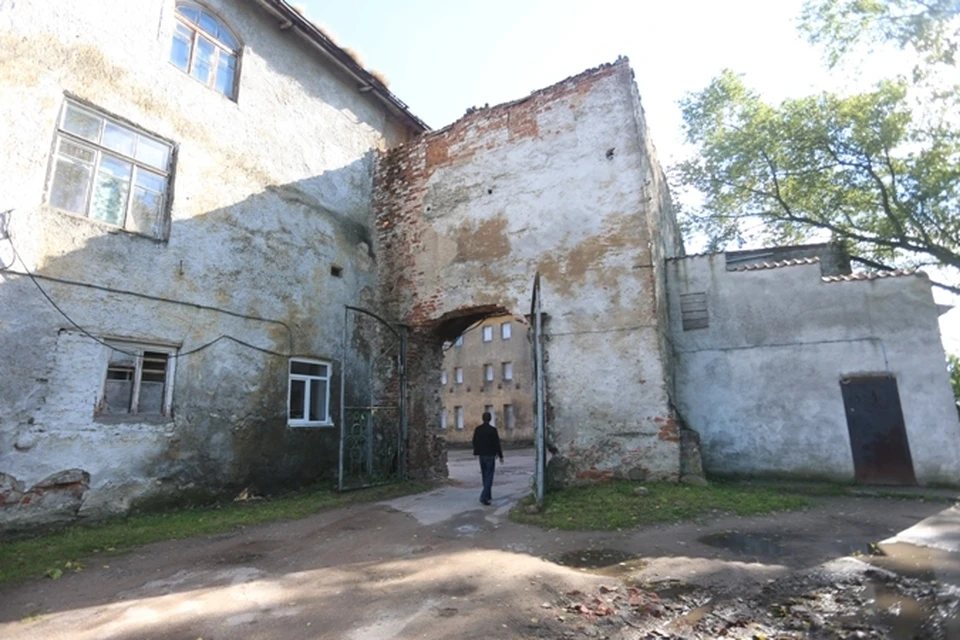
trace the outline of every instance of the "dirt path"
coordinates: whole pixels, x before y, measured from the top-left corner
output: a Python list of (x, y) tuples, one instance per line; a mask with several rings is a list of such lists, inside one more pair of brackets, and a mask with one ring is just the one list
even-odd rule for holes
[[(451, 452), (451, 485), (429, 493), (322, 513), (304, 520), (259, 526), (224, 535), (154, 544), (125, 556), (89, 562), (82, 572), (0, 590), (0, 638), (55, 639), (225, 638), (386, 640), (393, 638), (568, 638), (709, 637), (727, 619), (729, 637), (751, 637), (753, 627), (736, 616), (775, 612), (780, 600), (800, 598), (823, 582), (867, 580), (869, 567), (855, 559), (828, 563), (888, 537), (944, 510), (944, 504), (869, 498), (832, 498), (805, 512), (753, 518), (718, 517), (705, 524), (670, 525), (603, 534), (545, 531), (508, 522), (509, 506), (528, 492), (532, 463), (530, 451), (509, 451), (506, 465), (498, 469), (493, 507), (479, 505), (479, 469), (467, 452)], [(798, 633), (810, 633), (804, 606), (789, 602), (781, 620), (801, 620)], [(939, 610), (927, 608), (921, 614), (933, 617)]]

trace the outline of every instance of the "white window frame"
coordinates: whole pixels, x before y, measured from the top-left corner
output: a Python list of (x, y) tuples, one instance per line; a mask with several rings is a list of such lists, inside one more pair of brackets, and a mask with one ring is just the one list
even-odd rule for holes
[[(333, 427), (331, 412), (330, 397), (332, 374), (332, 364), (328, 361), (306, 358), (290, 358), (288, 363), (287, 414), (287, 422), (289, 427)], [(321, 420), (309, 420), (309, 414), (311, 383), (315, 380), (321, 380), (325, 382), (325, 391), (326, 397), (325, 402), (326, 416)], [(294, 419), (290, 418), (291, 404), (291, 396), (294, 381), (304, 381), (304, 418)], [(292, 369), (295, 362), (311, 365), (321, 365), (326, 367), (326, 375), (293, 373)]]
[(501, 339), (505, 341), (511, 339), (512, 335), (512, 323), (508, 321), (501, 324)]
[(448, 378), (446, 370), (442, 370), (441, 373), (441, 386), (446, 386), (448, 383)]
[[(105, 344), (111, 348), (107, 352), (99, 401), (95, 414), (98, 418), (130, 418), (134, 419), (145, 418), (172, 418), (173, 386), (177, 349), (173, 346), (117, 340), (104, 340)], [(132, 355), (134, 359), (134, 366), (132, 374), (133, 387), (131, 391), (130, 405), (127, 412), (107, 412), (106, 407), (106, 389), (109, 371), (111, 367), (111, 357), (113, 349)], [(167, 355), (165, 370), (163, 401), (160, 413), (143, 413), (139, 411), (140, 394), (143, 377), (144, 352), (162, 353)]]
[(494, 375), (494, 369), (492, 364), (484, 364), (484, 378), (485, 382), (493, 382), (495, 378)]
[[(242, 42), (224, 20), (201, 4), (194, 2), (181, 1), (176, 3), (175, 17), (176, 21), (174, 32), (171, 38), (169, 63), (190, 77), (218, 93), (233, 101), (237, 101), (241, 62)], [(197, 58), (198, 43), (201, 38), (213, 47), (214, 53), (207, 79), (198, 78), (193, 72)], [(231, 47), (230, 43), (225, 41), (217, 34), (212, 33), (180, 12), (181, 7), (199, 11), (217, 23), (218, 30), (222, 29), (234, 41), (235, 47)], [(184, 35), (177, 30), (178, 26), (191, 31), (186, 70), (179, 66), (173, 59), (174, 43), (178, 35)], [(217, 87), (217, 77), (222, 56), (232, 56), (234, 60), (233, 74), (230, 93), (225, 93)]]
[(502, 362), (502, 377), (503, 381), (512, 381), (514, 377), (513, 366), (513, 362)]
[(491, 417), (490, 424), (494, 426), (496, 425), (496, 413), (493, 405), (484, 405), (484, 412), (489, 413)]
[(464, 430), (464, 411), (462, 406), (455, 406), (456, 428), (458, 430)]
[(455, 371), (455, 381), (457, 385), (463, 384), (464, 379), (463, 378), (463, 367), (456, 367), (454, 371)]
[(493, 326), (484, 326), (482, 329), (482, 342), (487, 343), (492, 342), (493, 338)]
[[(64, 102), (59, 116), (46, 199), (48, 204), (60, 211), (79, 216), (136, 234), (163, 240), (167, 235), (169, 212), (169, 196), (174, 158), (174, 144), (108, 115), (100, 110), (67, 97)], [(91, 216), (96, 189), (101, 177), (104, 159), (118, 161), (131, 166), (126, 182), (127, 192), (123, 208), (123, 220), (118, 224)], [(81, 211), (56, 204), (53, 199), (59, 183), (58, 178), (61, 163), (85, 169), (89, 172)], [(158, 195), (160, 199), (157, 216), (150, 234), (135, 228), (131, 211), (137, 190)], [(82, 114), (100, 121), (95, 140), (82, 134), (67, 129), (67, 117), (69, 112)], [(132, 155), (110, 147), (103, 139), (108, 127), (132, 134), (135, 147)], [(141, 140), (166, 148), (166, 158), (162, 166), (138, 158)], [(163, 189), (159, 192), (145, 184), (138, 182), (144, 174), (163, 180)], [(89, 154), (89, 159), (82, 159), (65, 151), (64, 144)], [(112, 178), (108, 172), (104, 172), (105, 180)]]

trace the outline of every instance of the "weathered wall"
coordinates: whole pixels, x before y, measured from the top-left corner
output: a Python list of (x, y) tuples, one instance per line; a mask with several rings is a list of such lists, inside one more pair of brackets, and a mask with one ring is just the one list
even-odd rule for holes
[[(566, 480), (610, 478), (618, 474), (675, 479), (679, 464), (677, 431), (668, 397), (668, 374), (663, 355), (663, 337), (658, 328), (658, 274), (651, 245), (652, 218), (669, 219), (667, 195), (643, 125), (631, 71), (625, 60), (582, 73), (516, 102), (475, 111), (449, 127), (387, 153), (378, 166), (375, 201), (384, 301), (388, 314), (418, 327), (443, 326), (444, 320), (480, 307), (516, 313), (528, 310), (534, 273), (542, 273), (544, 310), (548, 314), (547, 339), (550, 437), (559, 450)], [(441, 404), (438, 392), (421, 397), (428, 422), (410, 426), (431, 435)], [(436, 389), (440, 366), (424, 369), (421, 384)], [(439, 352), (442, 337), (433, 346)]]
[[(480, 423), (486, 406), (493, 406), (493, 424), (497, 427), (501, 441), (509, 443), (531, 443), (534, 437), (535, 417), (533, 410), (533, 380), (532, 345), (528, 334), (530, 327), (520, 319), (508, 315), (488, 318), (462, 334), (463, 346), (451, 345), (444, 353), (443, 369), (447, 375), (447, 383), (439, 387), (447, 417), (447, 426), (443, 434), (447, 442), (472, 443), (473, 428)], [(511, 362), (513, 366), (513, 380), (503, 381), (503, 362)], [(511, 322), (512, 334), (509, 340), (501, 339), (501, 326), (502, 322)], [(507, 403), (512, 405), (515, 419), (513, 426), (507, 424), (504, 407)], [(456, 406), (462, 407), (464, 412), (464, 424), (462, 429), (456, 429)], [(485, 380), (484, 364), (491, 364), (494, 369), (494, 381)], [(492, 342), (482, 342), (483, 327), (490, 327), (493, 332)], [(456, 384), (455, 368), (463, 369), (463, 384)]]
[[(917, 275), (861, 280), (851, 275), (827, 282), (821, 279), (819, 263), (806, 261), (773, 268), (727, 271), (723, 254), (676, 259), (668, 262), (671, 303), (671, 327), (678, 356), (677, 377), (678, 408), (683, 419), (701, 434), (703, 462), (709, 473), (767, 475), (853, 480), (854, 468), (840, 384), (841, 377), (868, 373), (889, 373), (896, 376), (917, 482), (955, 484), (960, 476), (960, 432), (938, 332), (937, 311), (926, 276)], [(682, 331), (679, 294), (706, 292), (709, 318), (709, 328)]]
[[(97, 285), (105, 290), (43, 280), (40, 284), (73, 320), (95, 335), (178, 345), (184, 353), (225, 334), (267, 350), (334, 361), (332, 400), (337, 401), (344, 303), (376, 304), (376, 283), (370, 206), (374, 152), (408, 137), (407, 131), (350, 81), (320, 64), (315, 52), (253, 3), (225, 0), (207, 2), (243, 41), (238, 101), (232, 101), (192, 79), (168, 62), (175, 7), (173, 0), (48, 2), (23, 0), (0, 4), (0, 105), (1, 175), (6, 176), (0, 210), (12, 209), (6, 230), (27, 267), (43, 276)], [(81, 334), (43, 299), (31, 280), (6, 272), (0, 276), (0, 469), (28, 486), (62, 469), (79, 468), (91, 475), (82, 511), (122, 510), (130, 499), (155, 491), (201, 485), (303, 481), (335, 473), (337, 429), (289, 429), (286, 425), (287, 361), (226, 340), (176, 362), (173, 418), (159, 422), (94, 420), (94, 408), (103, 385), (105, 348)], [(159, 241), (55, 210), (45, 204), (54, 135), (66, 93), (176, 144), (169, 240)], [(0, 260), (11, 263), (10, 246), (0, 239)], [(342, 278), (331, 276), (331, 265), (343, 267)], [(135, 297), (120, 290), (162, 299)]]

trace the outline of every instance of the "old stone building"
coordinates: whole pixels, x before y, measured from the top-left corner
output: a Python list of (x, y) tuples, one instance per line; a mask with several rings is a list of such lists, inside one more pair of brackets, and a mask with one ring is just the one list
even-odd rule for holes
[[(138, 501), (254, 485), (263, 490), (358, 474), (365, 481), (383, 473), (446, 474), (442, 429), (444, 347), (473, 325), (495, 316), (528, 317), (535, 274), (540, 274), (547, 429), (554, 448), (550, 477), (563, 484), (626, 477), (676, 481), (681, 475), (681, 422), (701, 432), (707, 467), (718, 472), (810, 474), (853, 480), (857, 432), (843, 441), (841, 383), (865, 375), (898, 380), (916, 482), (957, 482), (959, 428), (949, 397), (928, 282), (919, 276), (822, 282), (807, 261), (787, 268), (753, 268), (760, 257), (740, 256), (744, 272), (728, 269), (725, 256), (685, 257), (670, 197), (647, 130), (632, 72), (626, 59), (585, 71), (516, 101), (473, 111), (445, 128), (432, 132), (374, 76), (283, 0), (174, 0), (0, 3), (0, 173), (6, 177), (0, 213), (0, 528), (122, 512)], [(798, 406), (821, 422), (786, 416)], [(532, 417), (530, 405), (515, 408), (518, 423)], [(503, 359), (486, 363), (503, 379)], [(515, 379), (531, 369), (513, 366)]]
[(440, 381), (443, 408), (440, 415), (439, 426), (447, 443), (467, 444), (472, 441), (472, 429), (481, 421), (483, 412), (489, 412), (503, 442), (514, 444), (532, 444), (534, 436), (535, 418), (533, 412), (533, 364), (531, 359), (532, 349), (528, 334), (529, 326), (524, 319), (505, 315), (485, 318), (444, 346), (444, 355)]

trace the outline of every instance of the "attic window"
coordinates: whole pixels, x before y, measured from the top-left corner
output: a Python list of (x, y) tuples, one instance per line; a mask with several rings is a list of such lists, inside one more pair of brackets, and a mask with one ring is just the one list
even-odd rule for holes
[(709, 324), (706, 292), (681, 294), (680, 299), (682, 326), (684, 331), (708, 328)]
[(238, 40), (222, 22), (200, 6), (189, 3), (177, 3), (177, 19), (170, 52), (170, 62), (183, 71), (201, 82), (232, 100), (236, 98), (236, 85), (240, 47)]

